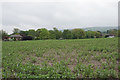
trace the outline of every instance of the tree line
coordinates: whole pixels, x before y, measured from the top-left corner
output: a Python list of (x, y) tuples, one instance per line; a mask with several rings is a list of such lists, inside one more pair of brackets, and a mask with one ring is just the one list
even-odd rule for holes
[[(118, 30), (115, 29), (111, 30), (107, 30), (106, 32), (94, 31), (84, 31), (83, 29), (79, 29), (78, 27), (78, 29), (74, 29), (70, 30), (69, 29), (65, 29), (62, 31), (58, 30), (57, 28), (53, 28), (53, 30), (47, 30), (46, 28), (36, 29), (38, 30), (31, 29), (24, 31), (17, 28), (14, 28), (13, 33), (9, 35), (4, 31), (2, 29), (1, 33), (2, 31), (2, 38), (6, 37), (4, 36), (16, 35), (20, 35), (24, 37), (25, 38), (30, 38), (30, 36), (32, 40), (39, 40), (54, 39), (77, 39), (92, 38), (100, 38), (105, 37), (105, 34), (111, 34), (117, 36), (118, 36)], [(120, 37), (120, 34), (119, 35)]]

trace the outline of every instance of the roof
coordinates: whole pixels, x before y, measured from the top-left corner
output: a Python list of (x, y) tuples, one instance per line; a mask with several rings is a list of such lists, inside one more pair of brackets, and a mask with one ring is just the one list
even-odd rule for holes
[(23, 36), (19, 35), (12, 35), (9, 37), (14, 37), (21, 38)]

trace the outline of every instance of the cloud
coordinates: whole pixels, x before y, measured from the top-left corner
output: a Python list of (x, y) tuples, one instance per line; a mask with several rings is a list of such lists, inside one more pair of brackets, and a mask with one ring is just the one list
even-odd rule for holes
[[(117, 8), (118, 6), (117, 4), (118, 0), (68, 0), (60, 0), (44, 0), (46, 1), (40, 0), (42, 2), (35, 2), (38, 0), (31, 0), (32, 2), (11, 2), (6, 2), (2, 4), (2, 21), (4, 26), (3, 29), (10, 33), (11, 33), (13, 28), (16, 27), (17, 27), (23, 30), (26, 30), (30, 28), (37, 29), (43, 27), (47, 28), (48, 29), (53, 29), (51, 28), (56, 27), (59, 29), (72, 28), (76, 28), (97, 26), (117, 26), (118, 14)], [(25, 27), (26, 25), (28, 27)], [(23, 25), (24, 27), (22, 27)]]

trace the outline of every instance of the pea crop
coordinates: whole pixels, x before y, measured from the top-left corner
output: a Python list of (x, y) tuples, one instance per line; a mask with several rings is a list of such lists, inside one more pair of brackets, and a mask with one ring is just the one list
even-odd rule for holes
[(118, 60), (118, 38), (98, 38), (94, 39), (80, 39), (60, 40), (42, 40), (22, 41), (10, 41), (2, 42), (2, 77), (5, 78), (120, 78), (120, 75), (117, 74), (119, 74), (120, 66)]

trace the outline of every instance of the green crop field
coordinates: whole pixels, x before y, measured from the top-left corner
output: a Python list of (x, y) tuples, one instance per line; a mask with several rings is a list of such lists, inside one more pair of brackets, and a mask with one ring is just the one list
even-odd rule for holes
[(2, 43), (3, 46), (2, 51), (2, 65), (3, 69), (2, 70), (2, 74), (3, 78), (117, 78), (119, 77), (118, 73), (119, 75), (120, 65), (118, 68), (119, 63), (118, 62), (118, 38), (99, 38), (97, 39), (81, 39), (61, 40), (43, 40), (23, 41), (7, 41)]

